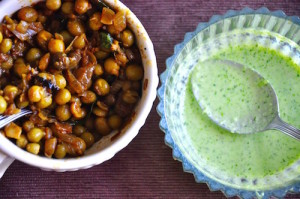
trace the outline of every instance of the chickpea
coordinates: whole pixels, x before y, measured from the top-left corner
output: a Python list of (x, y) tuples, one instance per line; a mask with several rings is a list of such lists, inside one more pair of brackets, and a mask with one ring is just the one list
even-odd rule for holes
[(32, 48), (27, 52), (26, 56), (26, 60), (29, 62), (34, 62), (40, 59), (42, 55), (42, 53), (40, 49), (36, 48)]
[(46, 0), (46, 7), (50, 10), (56, 11), (57, 10), (61, 7), (61, 0)]
[(115, 114), (116, 115), (111, 115), (108, 119), (108, 123), (110, 127), (114, 130), (119, 129), (122, 123), (122, 119), (119, 115)]
[(38, 66), (41, 71), (45, 71), (47, 68), (50, 62), (50, 53), (46, 53), (46, 54), (42, 56), (39, 62)]
[(66, 80), (63, 75), (57, 74), (54, 75), (56, 83), (56, 84), (60, 89), (64, 89), (65, 88), (67, 83), (66, 84)]
[(51, 107), (52, 101), (52, 95), (50, 95), (42, 97), (40, 101), (38, 102), (37, 102), (36, 106), (41, 109), (48, 108), (50, 105)]
[(75, 11), (79, 14), (83, 14), (87, 12), (87, 11), (90, 7), (88, 0), (76, 0), (75, 3)]
[(69, 45), (73, 40), (73, 35), (70, 34), (72, 33), (70, 33), (66, 30), (63, 31), (59, 34), (62, 36), (65, 43), (65, 44)]
[(71, 94), (69, 90), (67, 89), (62, 89), (58, 91), (55, 97), (55, 102), (59, 105), (63, 105), (67, 103), (71, 100)]
[(65, 105), (67, 104), (59, 106), (55, 109), (55, 112), (58, 120), (61, 121), (67, 121), (72, 115), (70, 111), (69, 105)]
[(34, 128), (30, 130), (27, 134), (27, 137), (29, 141), (33, 143), (37, 143), (45, 136), (45, 132), (42, 129), (34, 127)]
[(81, 140), (82, 138), (86, 144), (87, 149), (88, 148), (92, 146), (94, 144), (95, 140), (93, 135), (89, 132), (85, 132), (80, 136)]
[(86, 119), (85, 126), (89, 131), (92, 131), (94, 128), (94, 119), (91, 117), (90, 117)]
[(19, 139), (20, 137), (22, 132), (22, 128), (14, 123), (15, 122), (13, 122), (9, 123), (7, 126), (6, 125), (4, 129), (6, 137), (10, 138)]
[(94, 89), (98, 95), (103, 96), (107, 95), (109, 93), (110, 89), (110, 87), (106, 80), (105, 80), (101, 78), (100, 78), (96, 80), (94, 84)]
[(1, 31), (0, 32), (0, 43), (1, 43), (3, 39), (3, 35)]
[(2, 69), (7, 70), (11, 69), (14, 63), (12, 62), (14, 61), (12, 57), (10, 56), (9, 56), (7, 61), (1, 63), (1, 67)]
[(20, 109), (24, 108), (28, 106), (29, 106), (29, 101), (27, 95), (26, 96), (23, 92), (19, 97), (18, 99), (17, 97), (16, 104), (19, 109)]
[(23, 126), (22, 126), (25, 131), (25, 132), (29, 133), (28, 132), (34, 128), (34, 123), (32, 121), (28, 120), (29, 121), (25, 121), (23, 124)]
[(73, 14), (74, 10), (74, 6), (73, 2), (64, 2), (62, 5), (61, 9), (63, 13), (68, 15)]
[(96, 76), (100, 76), (104, 73), (103, 68), (100, 64), (97, 64), (95, 67), (94, 71), (94, 75)]
[(121, 33), (121, 40), (123, 44), (123, 46), (127, 47), (131, 47), (133, 45), (134, 41), (134, 36), (131, 30), (127, 29), (125, 30)]
[(51, 54), (52, 53), (63, 53), (65, 50), (65, 46), (63, 41), (58, 39), (50, 39), (49, 43), (48, 44), (48, 48)]
[(6, 111), (7, 107), (7, 103), (5, 99), (1, 96), (0, 97), (0, 114), (2, 114)]
[(105, 104), (107, 104), (109, 106), (113, 106), (115, 104), (116, 100), (115, 96), (112, 94), (108, 94), (104, 99)]
[(107, 73), (113, 75), (118, 76), (119, 74), (120, 67), (119, 65), (114, 58), (109, 58), (105, 60), (104, 64), (104, 68)]
[(34, 22), (36, 21), (38, 17), (38, 13), (34, 8), (30, 7), (23, 7), (25, 8), (21, 8), (18, 13), (18, 17), (19, 19), (30, 23), (30, 22)]
[(84, 126), (77, 124), (73, 127), (73, 132), (71, 132), (77, 136), (79, 136), (85, 132), (86, 132), (86, 128)]
[(97, 31), (104, 25), (101, 22), (101, 16), (100, 12), (97, 12), (95, 13), (90, 17), (89, 22), (89, 26), (92, 30)]
[(137, 102), (139, 98), (139, 94), (135, 91), (130, 90), (126, 90), (123, 94), (122, 96), (122, 100), (127, 103), (129, 104), (133, 104)]
[(29, 101), (34, 102), (39, 102), (41, 99), (43, 95), (44, 97), (44, 89), (42, 87), (35, 85), (33, 85), (28, 91), (28, 93)]
[(116, 53), (115, 56), (115, 58), (118, 64), (122, 66), (126, 66), (126, 65), (128, 62), (129, 61), (125, 53)]
[(57, 139), (56, 137), (52, 137), (54, 138), (47, 139), (45, 142), (44, 152), (45, 156), (51, 158), (55, 151), (57, 144)]
[(142, 79), (143, 77), (143, 68), (140, 66), (134, 64), (130, 64), (132, 65), (127, 66), (126, 71), (125, 71), (127, 79), (133, 81), (137, 81)]
[(3, 39), (3, 40), (0, 45), (0, 51), (3, 53), (7, 53), (11, 50), (12, 46), (12, 40), (8, 38), (7, 38)]
[(93, 111), (92, 109), (93, 114), (94, 114), (99, 117), (104, 117), (108, 114), (108, 110), (105, 110), (98, 107), (93, 107)]
[(85, 31), (84, 25), (78, 20), (74, 19), (76, 20), (69, 20), (67, 24), (68, 31), (74, 36), (78, 36), (84, 33)]
[(37, 21), (42, 23), (42, 24), (46, 23), (47, 19), (47, 17), (42, 13), (40, 13), (39, 12)]
[(85, 91), (82, 95), (80, 99), (82, 103), (86, 104), (90, 104), (96, 101), (97, 97), (95, 93), (91, 91)]
[(18, 91), (19, 91), (17, 87), (12, 85), (7, 85), (4, 89), (3, 91), (4, 97), (9, 103), (12, 103), (17, 95), (18, 95)]
[(85, 117), (87, 113), (86, 109), (85, 108), (81, 108), (79, 103), (73, 102), (75, 103), (71, 103), (70, 108), (70, 110), (75, 119), (81, 119)]
[(110, 126), (109, 126), (106, 118), (101, 117), (97, 117), (94, 122), (94, 125), (98, 133), (102, 134), (103, 135), (109, 134), (111, 130)]
[(96, 58), (102, 60), (108, 57), (109, 53), (110, 52), (100, 51), (96, 51), (94, 54)]
[(25, 64), (25, 62), (23, 58), (17, 58), (17, 59), (14, 64), (14, 72), (20, 77), (22, 77), (22, 74), (28, 74), (30, 71), (30, 66)]
[(28, 141), (25, 135), (22, 134), (19, 139), (16, 140), (16, 145), (21, 148), (25, 148), (28, 143)]
[(80, 49), (84, 48), (86, 44), (85, 39), (86, 41), (86, 37), (85, 34), (82, 34), (76, 38), (73, 44), (74, 47), (78, 49)]
[(40, 149), (40, 144), (36, 143), (29, 143), (28, 145), (27, 143), (26, 149), (27, 151), (33, 154), (37, 155), (39, 153)]
[(36, 37), (37, 41), (37, 42), (43, 49), (47, 49), (48, 44), (51, 38), (53, 37), (51, 33), (45, 30), (41, 30), (37, 35)]
[(65, 157), (67, 152), (66, 149), (66, 147), (62, 144), (58, 144), (54, 153), (54, 155), (57, 159), (61, 159)]

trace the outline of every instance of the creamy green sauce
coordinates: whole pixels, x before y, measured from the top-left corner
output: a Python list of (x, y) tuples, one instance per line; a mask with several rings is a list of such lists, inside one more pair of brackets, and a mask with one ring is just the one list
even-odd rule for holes
[(190, 79), (192, 86), (193, 93), (203, 111), (214, 121), (219, 125), (232, 132), (242, 134), (252, 133), (265, 130), (277, 115), (277, 110), (276, 97), (271, 87), (266, 80), (254, 71), (238, 63), (227, 60), (216, 60), (209, 59), (197, 65), (192, 72)]
[[(187, 83), (184, 107), (184, 127), (190, 138), (194, 147), (201, 156), (208, 167), (220, 172), (226, 173), (227, 176), (234, 176), (242, 178), (258, 178), (277, 173), (281, 171), (300, 158), (300, 142), (280, 132), (272, 130), (254, 134), (248, 134), (242, 135), (229, 132), (216, 125), (200, 108), (197, 101), (194, 96), (192, 90), (191, 81)], [(280, 115), (283, 120), (299, 128), (300, 128), (300, 66), (296, 65), (290, 58), (281, 54), (276, 51), (257, 46), (252, 46), (244, 45), (240, 46), (231, 47), (217, 54), (216, 58), (233, 60), (255, 69), (259, 73), (272, 85), (277, 94), (280, 107)], [(247, 100), (251, 92), (245, 87), (245, 98), (240, 93), (235, 97), (229, 96), (230, 103), (238, 103), (242, 99)], [(216, 86), (223, 82), (225, 77), (220, 77), (215, 79)], [(215, 95), (221, 95), (225, 92), (219, 92)], [(225, 93), (230, 93), (234, 92), (232, 89)]]

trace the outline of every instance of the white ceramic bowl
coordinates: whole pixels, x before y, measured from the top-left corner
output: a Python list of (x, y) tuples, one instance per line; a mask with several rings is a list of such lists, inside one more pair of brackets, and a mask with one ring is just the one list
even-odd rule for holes
[[(118, 10), (126, 10), (127, 18), (127, 22), (132, 30), (134, 31), (141, 54), (144, 68), (144, 85), (143, 93), (141, 99), (135, 110), (135, 115), (131, 123), (126, 126), (121, 133), (115, 132), (105, 137), (93, 145), (93, 147), (86, 151), (85, 155), (79, 158), (72, 158), (59, 160), (57, 159), (51, 159), (31, 154), (20, 148), (3, 136), (0, 135), (0, 155), (0, 179), (8, 167), (15, 159), (16, 159), (30, 165), (38, 167), (44, 170), (52, 170), (62, 172), (89, 168), (110, 159), (119, 151), (128, 145), (134, 137), (138, 134), (139, 130), (145, 122), (146, 118), (149, 114), (156, 96), (156, 89), (158, 85), (158, 74), (155, 54), (154, 52), (153, 45), (146, 31), (141, 23), (137, 18), (124, 4), (117, 0), (103, 0), (111, 7)], [(0, 22), (5, 15), (10, 15), (22, 7), (27, 6), (40, 0), (4, 0), (0, 2)]]

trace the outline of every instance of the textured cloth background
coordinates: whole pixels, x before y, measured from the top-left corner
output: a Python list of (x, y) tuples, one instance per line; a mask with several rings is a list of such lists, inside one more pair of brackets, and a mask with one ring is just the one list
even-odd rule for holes
[[(159, 129), (158, 124), (160, 118), (156, 112), (157, 99), (151, 113), (137, 137), (129, 144), (129, 146), (120, 152), (112, 159), (91, 169), (74, 172), (60, 173), (43, 171), (16, 161), (10, 167), (0, 181), (0, 198), (105, 198), (217, 198), (225, 198), (221, 192), (211, 192), (208, 188), (206, 184), (197, 184), (194, 180), (193, 175), (188, 173), (184, 173), (180, 162), (173, 160), (171, 149), (164, 144), (164, 133)], [(160, 74), (165, 68), (165, 62), (166, 58), (172, 55), (174, 45), (182, 41), (185, 33), (194, 30), (199, 22), (206, 22), (213, 14), (223, 14), (230, 9), (241, 9), (246, 6), (257, 9), (262, 6), (268, 7), (271, 10), (281, 9), (289, 15), (296, 15), (300, 16), (300, 0), (211, 0), (152, 0), (148, 1), (142, 0), (124, 0), (123, 2), (134, 12), (144, 25), (150, 36), (154, 44)], [(300, 195), (288, 195), (287, 198), (300, 198)]]

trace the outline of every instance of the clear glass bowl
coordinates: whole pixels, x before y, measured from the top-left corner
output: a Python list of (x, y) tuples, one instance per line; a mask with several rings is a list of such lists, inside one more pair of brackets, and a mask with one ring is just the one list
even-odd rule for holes
[(221, 171), (217, 171), (213, 168), (209, 167), (193, 145), (193, 138), (186, 134), (182, 125), (182, 117), (185, 89), (190, 72), (197, 63), (211, 56), (222, 48), (226, 48), (230, 44), (241, 44), (245, 42), (248, 44), (258, 44), (281, 52), (282, 54), (287, 55), (296, 63), (300, 66), (300, 21), (298, 17), (288, 17), (281, 11), (270, 12), (267, 8), (263, 8), (256, 10), (246, 8), (240, 11), (229, 11), (223, 16), (213, 16), (208, 23), (200, 23), (195, 31), (191, 33), (187, 33), (183, 42), (175, 46), (175, 54), (167, 60), (167, 69), (161, 76), (162, 85), (158, 91), (158, 97), (161, 99), (156, 111), (161, 115), (160, 127), (166, 133), (165, 140), (166, 144), (173, 148), (173, 158), (183, 162), (184, 171), (193, 173), (197, 182), (206, 182), (209, 186), (211, 190), (220, 190), (227, 196), (232, 196), (237, 195), (243, 198), (248, 198), (257, 197), (268, 198), (271, 196), (283, 197), (288, 191), (293, 192), (299, 192), (300, 183), (299, 179), (300, 175), (300, 159), (289, 166), (281, 172), (278, 172), (273, 175), (251, 179), (243, 179), (236, 177), (228, 176)]

